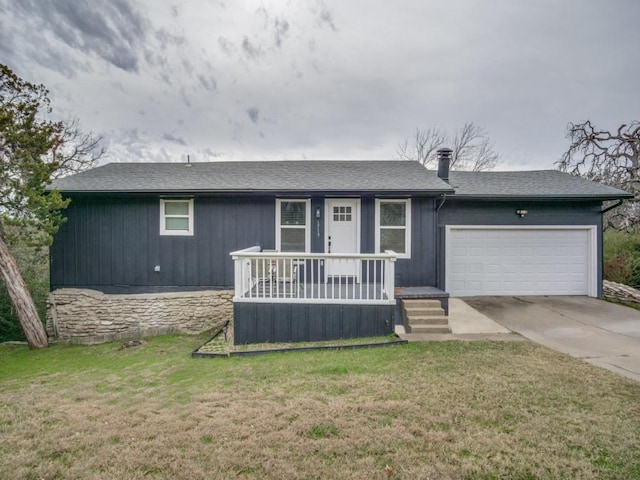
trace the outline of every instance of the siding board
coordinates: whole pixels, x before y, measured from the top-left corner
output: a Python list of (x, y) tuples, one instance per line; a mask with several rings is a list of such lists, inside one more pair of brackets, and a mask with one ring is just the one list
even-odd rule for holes
[[(291, 328), (292, 314), (290, 304), (281, 304), (275, 303), (271, 305), (273, 313), (271, 328), (272, 336), (270, 339), (263, 341), (284, 342), (291, 342)], [(256, 304), (256, 308), (260, 308), (260, 304)], [(258, 343), (259, 342), (264, 340), (257, 339)], [(236, 321), (234, 316), (234, 325)]]
[(352, 338), (389, 335), (393, 332), (393, 305), (345, 305), (323, 304), (278, 304), (256, 303), (234, 303), (234, 343), (239, 344), (270, 342), (321, 341)]
[(308, 314), (308, 310), (304, 304), (292, 304), (290, 309), (291, 311), (291, 341), (294, 342), (304, 341), (308, 340), (309, 321)]
[[(88, 281), (88, 285), (106, 285), (113, 284), (112, 269), (112, 264), (111, 233), (111, 202), (107, 201), (105, 205), (99, 205), (94, 202), (90, 203), (88, 207), (92, 209), (94, 213), (94, 218), (98, 227), (98, 233), (97, 246), (99, 250), (100, 264), (98, 275), (92, 275), (94, 281)], [(81, 284), (73, 278), (67, 280), (66, 285), (74, 286)], [(69, 213), (70, 223), (75, 220)], [(74, 245), (70, 245), (69, 248), (74, 248)], [(66, 246), (66, 241), (62, 243)]]
[(255, 324), (249, 323), (254, 329), (249, 331), (252, 333), (247, 332), (246, 338), (248, 343), (257, 342), (259, 338), (266, 339), (273, 338), (273, 332), (272, 327), (274, 318), (272, 305), (267, 306), (269, 307), (259, 309), (257, 305), (254, 310), (256, 319)]

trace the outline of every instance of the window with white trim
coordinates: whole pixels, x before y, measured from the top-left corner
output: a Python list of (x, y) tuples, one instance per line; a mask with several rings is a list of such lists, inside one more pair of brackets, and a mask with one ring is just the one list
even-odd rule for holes
[(193, 223), (194, 216), (193, 211), (193, 199), (160, 199), (160, 235), (164, 235), (189, 236), (193, 235)]
[(411, 199), (376, 199), (375, 217), (376, 229), (375, 247), (377, 253), (382, 253), (387, 250), (392, 250), (397, 253), (399, 258), (410, 258), (411, 254)]
[(306, 199), (276, 199), (276, 250), (283, 252), (310, 252), (310, 200)]

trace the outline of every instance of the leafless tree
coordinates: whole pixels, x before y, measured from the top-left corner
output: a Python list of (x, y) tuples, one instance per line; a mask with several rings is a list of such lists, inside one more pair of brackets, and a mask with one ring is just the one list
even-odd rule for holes
[(635, 195), (634, 199), (628, 201), (621, 207), (612, 211), (607, 217), (607, 225), (617, 229), (634, 227), (640, 225), (640, 122), (636, 121), (621, 125), (614, 131), (598, 129), (588, 120), (577, 124), (572, 123), (568, 124), (566, 137), (572, 142), (557, 164), (560, 170), (619, 188)]
[(417, 128), (413, 137), (400, 142), (396, 151), (397, 156), (401, 159), (418, 161), (428, 168), (435, 168), (437, 164), (437, 149), (444, 147), (448, 147), (452, 149), (451, 169), (458, 170), (485, 171), (494, 169), (499, 161), (499, 155), (494, 149), (494, 145), (488, 136), (484, 128), (476, 126), (473, 122), (466, 122), (455, 134), (452, 138), (446, 133), (435, 127), (424, 130)]
[(102, 143), (104, 138), (95, 135), (91, 132), (83, 132), (80, 127), (79, 120), (74, 117), (62, 122), (58, 122), (58, 128), (55, 147), (50, 151), (51, 161), (56, 163), (58, 169), (53, 172), (51, 178), (56, 179), (71, 174), (80, 172), (89, 168), (105, 155), (106, 151)]

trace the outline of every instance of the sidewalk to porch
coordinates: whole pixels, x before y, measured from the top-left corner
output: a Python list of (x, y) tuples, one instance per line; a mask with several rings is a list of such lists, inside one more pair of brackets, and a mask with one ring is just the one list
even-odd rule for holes
[(468, 341), (475, 340), (525, 341), (524, 337), (512, 332), (481, 313), (469, 305), (459, 298), (449, 298), (449, 324), (452, 334), (424, 334), (406, 333), (403, 325), (396, 325), (395, 332), (400, 338), (410, 341), (464, 340)]

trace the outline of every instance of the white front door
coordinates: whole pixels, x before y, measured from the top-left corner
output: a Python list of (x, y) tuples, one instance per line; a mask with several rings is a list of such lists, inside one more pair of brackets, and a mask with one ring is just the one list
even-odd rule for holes
[[(325, 251), (332, 254), (351, 253), (360, 253), (360, 199), (327, 199), (325, 203), (326, 219)], [(326, 267), (326, 276), (345, 276), (358, 277), (359, 264), (358, 260), (348, 260), (328, 259)]]

